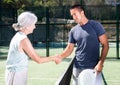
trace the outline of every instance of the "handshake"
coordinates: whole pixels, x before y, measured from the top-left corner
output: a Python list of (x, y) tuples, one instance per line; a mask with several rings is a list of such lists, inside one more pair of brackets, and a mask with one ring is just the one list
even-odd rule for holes
[(63, 59), (61, 55), (53, 55), (55, 56), (51, 56), (52, 60), (57, 64), (59, 64), (62, 60)]

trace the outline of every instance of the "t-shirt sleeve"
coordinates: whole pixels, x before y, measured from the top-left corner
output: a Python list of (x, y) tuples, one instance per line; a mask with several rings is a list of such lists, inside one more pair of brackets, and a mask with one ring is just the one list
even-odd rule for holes
[(69, 36), (68, 42), (71, 43), (75, 44), (76, 43), (74, 38), (73, 31), (72, 29), (69, 33), (68, 38)]
[(98, 22), (97, 21), (95, 25), (94, 23), (95, 28), (94, 28), (96, 32), (98, 37), (104, 34), (105, 34), (105, 32), (104, 28), (101, 23)]

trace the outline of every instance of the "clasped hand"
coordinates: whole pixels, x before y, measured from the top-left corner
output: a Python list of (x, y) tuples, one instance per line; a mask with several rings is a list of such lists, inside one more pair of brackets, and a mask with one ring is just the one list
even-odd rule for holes
[(53, 61), (54, 60), (56, 64), (58, 64), (62, 61), (62, 57), (60, 55), (56, 55), (53, 57)]

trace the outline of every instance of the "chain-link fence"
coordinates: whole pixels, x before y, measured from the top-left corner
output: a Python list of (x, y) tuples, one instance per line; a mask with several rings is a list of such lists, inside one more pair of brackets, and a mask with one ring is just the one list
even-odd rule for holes
[[(0, 8), (0, 44), (1, 46), (5, 45), (9, 45), (11, 39), (15, 33), (15, 31), (11, 28), (12, 23), (16, 22), (17, 17), (20, 12), (25, 11), (30, 11), (34, 13), (38, 16), (38, 23), (36, 24), (36, 28), (32, 34), (28, 35), (30, 39), (34, 46), (41, 47), (46, 47), (47, 51), (46, 54), (49, 55), (49, 48), (57, 48), (57, 47), (61, 48), (61, 47), (65, 49), (68, 38), (68, 34), (70, 30), (75, 24), (70, 15), (69, 10), (70, 7), (69, 6), (57, 7), (44, 7), (40, 6), (42, 7), (32, 7), (20, 9), (19, 10), (12, 8)], [(85, 6), (85, 12), (87, 16), (89, 19), (93, 19), (101, 22), (103, 25), (106, 31), (109, 41), (110, 42), (114, 42), (114, 47), (119, 49), (117, 49), (116, 49), (117, 55), (113, 55), (119, 57), (119, 50), (120, 33), (119, 28), (120, 30), (119, 24), (120, 26), (120, 19), (119, 21), (120, 15), (120, 7), (119, 5), (114, 6), (110, 5), (103, 5), (101, 6)], [(117, 46), (116, 44), (117, 42)], [(113, 47), (113, 44), (112, 45)], [(118, 50), (118, 53), (117, 51)]]

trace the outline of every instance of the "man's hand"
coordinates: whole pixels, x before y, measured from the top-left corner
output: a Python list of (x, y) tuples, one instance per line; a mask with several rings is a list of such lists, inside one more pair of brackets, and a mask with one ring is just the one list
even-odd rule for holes
[(94, 69), (98, 72), (97, 73), (98, 75), (101, 71), (102, 73), (103, 65), (98, 63), (95, 67)]
[(62, 59), (60, 55), (55, 55), (54, 58), (55, 63), (58, 64), (62, 61)]

